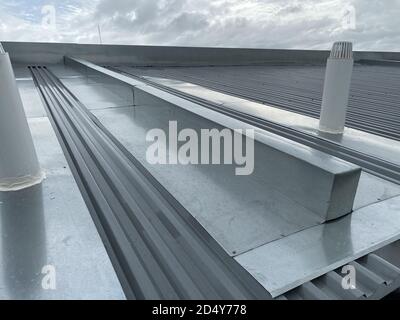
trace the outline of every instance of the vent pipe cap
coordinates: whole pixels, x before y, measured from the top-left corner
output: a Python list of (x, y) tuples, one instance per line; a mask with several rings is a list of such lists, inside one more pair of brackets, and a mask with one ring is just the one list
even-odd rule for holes
[(339, 42), (335, 42), (333, 45), (330, 55), (329, 59), (353, 59), (352, 42), (341, 41)]

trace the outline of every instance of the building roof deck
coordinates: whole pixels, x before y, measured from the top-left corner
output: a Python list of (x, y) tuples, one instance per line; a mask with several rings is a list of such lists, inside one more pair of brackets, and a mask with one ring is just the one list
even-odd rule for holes
[[(35, 144), (41, 145), (49, 138), (38, 134), (41, 122), (46, 122), (47, 133), (60, 151), (59, 145), (49, 125), (48, 116), (36, 91), (27, 65), (46, 65), (69, 90), (79, 96), (84, 105), (134, 157), (140, 158), (139, 152), (145, 150), (133, 128), (143, 135), (143, 124), (150, 125), (154, 118), (140, 115), (146, 111), (147, 104), (142, 106), (129, 103), (130, 95), (125, 96), (120, 82), (115, 85), (113, 77), (103, 82), (64, 64), (64, 56), (73, 55), (94, 62), (98, 65), (125, 67), (138, 76), (173, 79), (198, 85), (234, 97), (283, 109), (295, 120), (299, 114), (314, 118), (318, 118), (324, 71), (323, 62), (328, 53), (323, 51), (140, 47), (136, 46), (98, 46), (82, 45), (5, 43), (5, 49), (10, 52), (25, 108), (34, 134)], [(263, 251), (283, 253), (285, 243), (297, 245), (303, 241), (311, 241), (309, 253), (320, 262), (324, 274), (312, 270), (304, 279), (290, 279), (290, 286), (283, 285), (275, 290), (273, 296), (284, 293), (280, 298), (380, 298), (400, 286), (399, 262), (391, 258), (398, 253), (399, 226), (396, 217), (400, 197), (398, 183), (375, 177), (373, 173), (363, 172), (355, 208), (359, 215), (347, 216), (336, 224), (314, 226), (292, 237), (287, 236), (254, 249), (255, 253), (268, 260)], [(400, 71), (395, 62), (384, 62), (380, 60), (399, 59), (397, 53), (363, 53), (356, 54), (357, 63), (354, 69), (348, 126), (369, 133), (364, 140), (371, 139), (365, 154), (372, 157), (369, 147), (384, 141), (385, 161), (397, 153), (392, 150), (399, 142), (399, 94), (395, 91)], [(46, 230), (46, 240), (31, 243), (35, 250), (44, 250), (65, 270), (73, 270), (71, 263), (63, 260), (64, 244), (55, 234), (72, 235), (77, 239), (67, 254), (72, 255), (80, 248), (79, 240), (83, 238), (85, 251), (97, 250), (104, 262), (98, 273), (103, 280), (104, 292), (99, 297), (124, 298), (114, 273), (107, 273), (111, 266), (90, 220), (89, 212), (83, 203), (69, 169), (66, 175), (71, 186), (63, 196), (57, 179), (65, 176), (54, 164), (41, 146), (40, 148), (44, 168), (52, 172), (44, 185), (44, 192), (34, 196), (35, 200), (44, 197), (44, 214), (38, 214)], [(186, 178), (188, 182), (193, 177), (206, 178), (214, 174), (191, 167), (188, 171), (146, 167), (181, 205), (186, 200), (185, 209), (192, 213), (205, 204), (211, 207), (208, 211), (218, 215), (221, 211), (221, 199), (209, 197), (194, 192), (199, 186), (181, 183)], [(340, 270), (335, 268), (350, 261), (355, 264), (361, 274), (359, 291), (348, 294), (340, 291)], [(178, 110), (183, 100), (144, 83), (138, 84), (135, 79), (135, 90), (147, 89), (159, 103), (158, 108), (175, 104), (174, 110)], [(68, 205), (60, 209), (57, 205), (70, 197), (79, 205), (79, 213), (71, 212), (66, 216), (74, 222), (58, 223), (51, 217), (53, 211), (60, 215), (69, 209)], [(352, 235), (356, 230), (370, 230), (372, 219), (382, 219), (373, 246), (366, 247), (367, 239), (362, 231)], [(67, 286), (53, 294), (35, 293), (29, 296), (35, 298), (79, 297), (79, 293)], [(243, 202), (219, 182), (208, 179), (209, 186), (220, 186), (219, 192), (242, 204), (246, 204), (246, 190), (242, 192)], [(77, 217), (86, 221), (78, 230), (91, 229), (89, 242), (79, 235), (74, 221)], [(96, 297), (94, 277), (85, 288), (85, 297)], [(329, 245), (337, 240), (332, 234), (349, 236), (343, 246)], [(247, 208), (270, 209), (267, 202), (253, 201)], [(13, 297), (23, 297), (23, 287), (17, 287)], [(51, 188), (55, 183), (59, 200), (54, 201)], [(88, 255), (84, 257), (91, 266), (99, 260)], [(109, 243), (103, 238), (112, 262), (117, 258), (109, 252)], [(173, 260), (169, 259), (155, 266), (161, 269)], [(150, 264), (145, 266), (150, 280), (153, 270)], [(298, 255), (288, 257), (298, 262), (302, 259), (300, 250)], [(216, 240), (215, 234), (206, 226), (207, 235)], [(32, 276), (33, 266), (21, 271)], [(255, 262), (249, 249), (245, 258)], [(156, 247), (154, 257), (157, 262), (160, 246)], [(176, 223), (178, 233), (187, 229)], [(333, 232), (340, 223), (348, 226)], [(26, 256), (17, 261), (20, 267), (26, 260)], [(175, 181), (179, 173), (183, 179), (180, 184)], [(14, 223), (8, 226), (8, 232), (18, 225)], [(10, 275), (10, 269), (3, 269), (3, 275)], [(154, 109), (156, 118), (164, 115)], [(68, 283), (68, 274), (60, 277)], [(165, 290), (154, 283), (155, 290)], [(63, 161), (63, 170), (65, 160), (62, 154), (57, 154)], [(311, 271), (305, 259), (306, 272)], [(255, 274), (249, 283), (256, 279), (262, 284)], [(7, 195), (1, 194), (5, 201), (9, 201)], [(173, 245), (174, 240), (169, 239), (167, 245)], [(186, 293), (178, 288), (177, 295)], [(56, 107), (57, 98), (54, 94), (53, 101)], [(384, 252), (376, 249), (390, 247)], [(185, 177), (185, 171), (194, 175)], [(245, 268), (248, 260), (240, 264)], [(77, 266), (75, 271), (79, 272), (82, 266)], [(133, 145), (129, 135), (138, 145)], [(398, 165), (394, 165), (395, 169), (399, 175)], [(95, 222), (100, 232), (101, 224)], [(255, 195), (262, 197), (262, 190)], [(133, 242), (133, 250), (139, 249)], [(70, 155), (64, 150), (67, 160)], [(222, 255), (223, 245), (218, 252)], [(133, 83), (132, 78), (124, 80)], [(118, 275), (122, 271), (115, 268)], [(6, 287), (14, 288), (8, 283)], [(119, 182), (124, 181), (121, 175)]]

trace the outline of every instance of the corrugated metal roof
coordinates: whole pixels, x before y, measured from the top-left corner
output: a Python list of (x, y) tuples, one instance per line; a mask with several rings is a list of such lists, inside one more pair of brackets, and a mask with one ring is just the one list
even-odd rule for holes
[[(200, 85), (211, 89), (267, 104), (313, 117), (319, 118), (321, 103), (325, 69), (323, 66), (236, 66), (234, 67), (189, 67), (167, 68), (131, 68), (130, 71), (139, 76), (147, 76), (160, 77), (180, 80)], [(397, 84), (400, 80), (400, 68), (385, 66), (376, 66), (355, 64), (353, 72), (346, 126), (394, 139), (400, 140), (400, 95)]]
[(47, 68), (33, 67), (31, 70), (58, 134), (60, 142), (68, 156), (76, 178), (79, 182), (83, 194), (100, 231), (128, 298), (145, 299), (268, 299), (270, 295), (255, 279), (224, 251), (220, 245), (215, 241), (180, 203), (129, 153), (64, 85), (47, 69)]

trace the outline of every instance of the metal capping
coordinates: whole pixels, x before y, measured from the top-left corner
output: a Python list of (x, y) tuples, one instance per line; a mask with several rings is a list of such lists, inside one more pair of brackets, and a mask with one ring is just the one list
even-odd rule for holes
[(4, 54), (5, 52), (4, 48), (3, 47), (1, 41), (0, 44), (0, 54)]
[[(141, 77), (145, 76), (179, 80), (198, 85), (230, 95), (269, 105), (319, 119), (320, 115), (323, 85), (324, 81), (324, 67), (320, 66), (246, 66), (244, 67), (178, 67), (156, 68), (152, 67), (142, 68), (124, 68), (124, 71)], [(345, 126), (400, 141), (400, 114), (398, 106), (400, 99), (400, 95), (397, 84), (400, 80), (400, 69), (395, 67), (354, 65), (349, 101)]]
[(158, 182), (86, 108), (46, 67), (30, 67), (35, 82), (47, 109), (50, 118), (92, 215), (105, 244), (125, 292), (128, 298), (134, 299), (270, 299), (270, 295), (251, 275), (223, 250), (220, 246), (176, 199)]
[(137, 75), (133, 72), (129, 72), (116, 67), (107, 67), (110, 69), (139, 80), (147, 84), (185, 99), (196, 103), (202, 106), (227, 115), (231, 117), (292, 140), (321, 151), (361, 166), (366, 171), (396, 183), (400, 183), (400, 166), (355, 150), (343, 146), (301, 131), (280, 125), (270, 121), (249, 115), (242, 112), (236, 111), (230, 108), (183, 92), (163, 85)]
[(334, 43), (330, 53), (330, 59), (353, 59), (352, 43), (343, 41), (341, 42), (336, 42)]
[(354, 266), (356, 273), (356, 289), (350, 290), (344, 290), (342, 286), (343, 274), (341, 273), (342, 267), (328, 273), (304, 284), (276, 298), (278, 300), (313, 300), (360, 299), (374, 300), (383, 298), (400, 287), (400, 265), (391, 263), (375, 253), (372, 253), (348, 264)]

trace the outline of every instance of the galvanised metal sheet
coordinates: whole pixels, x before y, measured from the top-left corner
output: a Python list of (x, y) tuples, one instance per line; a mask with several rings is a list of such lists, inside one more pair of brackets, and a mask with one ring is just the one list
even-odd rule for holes
[(341, 266), (400, 239), (400, 197), (396, 197), (359, 209), (352, 214), (335, 221), (311, 228), (270, 243), (238, 256), (234, 258), (244, 267), (275, 297), (288, 291), (310, 280), (320, 276)]
[[(110, 108), (102, 110), (92, 110), (92, 112), (115, 137), (144, 165), (207, 230), (225, 249), (231, 255), (241, 253), (268, 242), (316, 224), (321, 223), (321, 219), (311, 211), (276, 190), (273, 185), (255, 175), (239, 177), (234, 175), (234, 170), (232, 166), (224, 165), (218, 166), (196, 165), (150, 165), (146, 160), (146, 150), (149, 145), (146, 141), (146, 135), (149, 130), (156, 128), (168, 130), (168, 120), (177, 120), (180, 129), (188, 127), (195, 128), (209, 128), (210, 122), (171, 105), (165, 104), (159, 107), (139, 106), (124, 108)], [(74, 90), (73, 86), (69, 87)]]
[[(313, 117), (319, 118), (324, 78), (325, 66), (246, 66), (224, 67), (190, 67), (168, 68), (128, 68), (137, 75), (176, 79), (196, 84), (219, 91), (303, 114)], [(346, 126), (394, 139), (400, 140), (400, 111), (399, 107), (400, 95), (398, 84), (400, 80), (400, 68), (389, 66), (381, 66), (361, 65), (355, 64), (353, 72)]]
[[(356, 207), (362, 207), (371, 203), (382, 200), (382, 198), (389, 198), (398, 194), (397, 186), (388, 182), (387, 186), (387, 181), (381, 180), (367, 174), (362, 181), (364, 181), (360, 189), (361, 194), (358, 198)], [(386, 244), (385, 239), (374, 246), (370, 244), (366, 238), (363, 238), (364, 243), (360, 246), (364, 245), (367, 247), (366, 251), (368, 254), (368, 250), (374, 250), (378, 247)], [(113, 110), (110, 114), (108, 110), (100, 110), (95, 113), (109, 114), (105, 117), (112, 123), (117, 110)], [(322, 267), (322, 268), (326, 268), (324, 272), (333, 270), (329, 268), (335, 268), (334, 264), (327, 262), (329, 264)], [(335, 237), (339, 231), (347, 231), (339, 226), (335, 232), (333, 232)], [(296, 235), (297, 234), (269, 243), (271, 245), (279, 241), (282, 241)], [(133, 108), (133, 116), (136, 117), (138, 108), (137, 109)], [(242, 255), (250, 254), (250, 252), (258, 250), (260, 248), (257, 248)], [(346, 263), (346, 260), (338, 260), (337, 263)], [(287, 272), (289, 271), (284, 269), (282, 265), (281, 273)], [(299, 281), (308, 281), (300, 277), (296, 279)], [(334, 237), (328, 238), (327, 242), (334, 240)], [(313, 227), (313, 228), (297, 233), (298, 234), (318, 227)], [(377, 188), (370, 188), (370, 185), (374, 186), (380, 186)], [(293, 267), (290, 263), (288, 265), (289, 269)], [(260, 278), (263, 278), (263, 274), (259, 273)], [(121, 113), (120, 118), (121, 119), (125, 118)], [(260, 257), (256, 257), (252, 260), (260, 259)], [(120, 138), (125, 135), (121, 132)], [(252, 272), (251, 268), (249, 268), (249, 272)], [(252, 270), (259, 271), (254, 268), (253, 267)], [(328, 255), (325, 251), (324, 256)], [(390, 193), (386, 192), (391, 189)], [(259, 247), (261, 248), (269, 244)], [(351, 217), (350, 215), (345, 218)], [(334, 251), (331, 253), (334, 255)], [(316, 278), (319, 275), (315, 275)], [(337, 221), (331, 222), (336, 223)], [(152, 117), (147, 117), (148, 119)], [(364, 208), (360, 210), (366, 209)]]
[[(342, 136), (320, 134), (315, 123), (319, 120), (302, 115), (268, 106), (263, 107), (263, 105), (210, 90), (196, 85), (173, 81), (157, 78), (156, 82), (148, 77), (138, 77), (129, 72), (123, 71), (135, 80), (139, 79), (157, 88), (220, 113), (250, 124), (294, 141), (357, 164), (367, 171), (396, 183), (400, 183), (400, 169), (398, 156), (400, 153), (396, 147), (400, 142), (358, 130), (347, 128)], [(217, 95), (217, 100), (213, 101)]]

